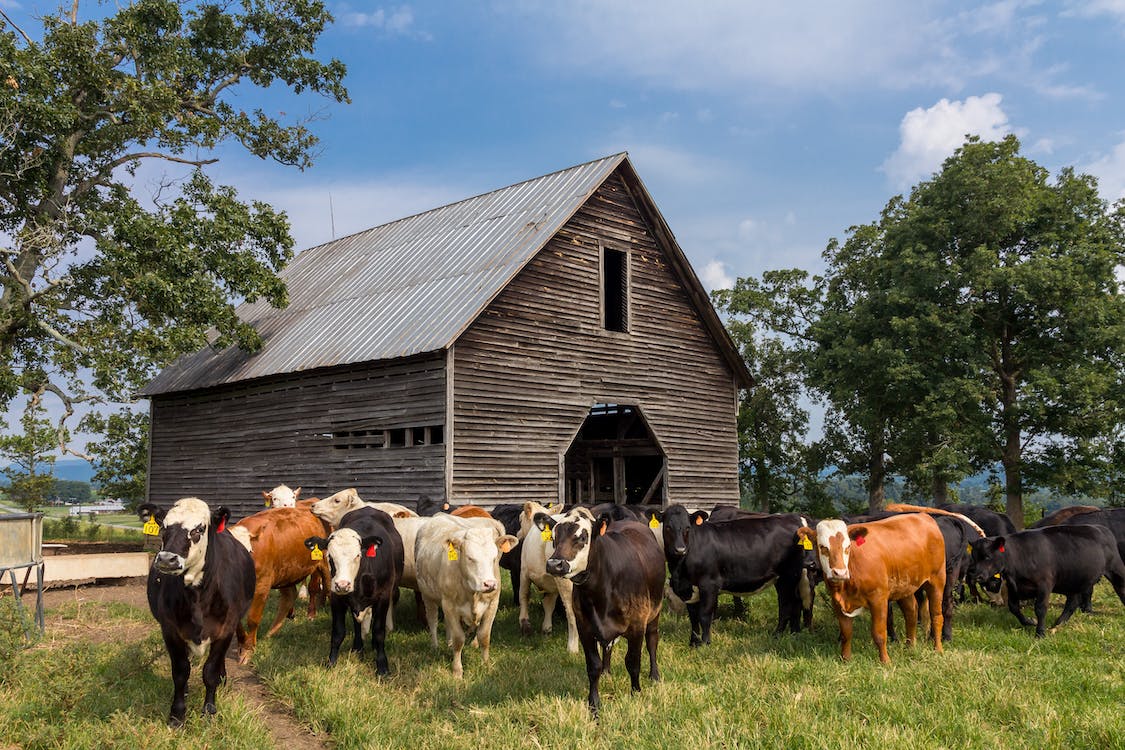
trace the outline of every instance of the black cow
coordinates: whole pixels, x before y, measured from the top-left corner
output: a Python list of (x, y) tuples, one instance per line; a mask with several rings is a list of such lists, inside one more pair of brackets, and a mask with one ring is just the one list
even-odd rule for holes
[[(1072, 506), (1055, 512), (1036, 523), (1030, 528), (1041, 528), (1051, 525), (1071, 525), (1082, 524), (1104, 526), (1114, 535), (1118, 551), (1125, 562), (1125, 509), (1119, 508), (1102, 509), (1091, 506)], [(1083, 597), (1080, 607), (1085, 612), (1092, 612), (1092, 591)]]
[(970, 576), (991, 591), (998, 591), (1002, 581), (1007, 590), (1009, 609), (1025, 627), (1032, 624), (1021, 611), (1019, 600), (1033, 598), (1036, 617), (1036, 637), (1044, 637), (1047, 605), (1051, 593), (1064, 594), (1066, 598), (1062, 613), (1052, 626), (1056, 627), (1067, 620), (1101, 577), (1109, 579), (1121, 601), (1125, 605), (1125, 566), (1117, 550), (1113, 536), (1105, 527), (1088, 525), (1063, 525), (986, 538), (972, 543)]
[(806, 625), (811, 623), (812, 596), (811, 585), (803, 566), (804, 557), (797, 541), (797, 529), (810, 524), (810, 520), (794, 514), (758, 515), (717, 522), (709, 521), (706, 513), (700, 510), (690, 515), (683, 506), (675, 504), (653, 514), (663, 525), (664, 551), (669, 566), (671, 589), (686, 603), (691, 623), (690, 645), (710, 644), (711, 628), (720, 591), (751, 595), (773, 582), (778, 598), (778, 619), (775, 635), (786, 631), (799, 632), (803, 611), (806, 615)]
[(533, 517), (538, 528), (552, 530), (555, 549), (546, 562), (546, 572), (573, 581), (574, 610), (579, 637), (584, 653), (589, 685), (588, 706), (595, 719), (600, 709), (598, 683), (604, 667), (608, 665), (613, 641), (623, 636), (627, 643), (626, 666), (633, 692), (640, 692), (639, 675), (643, 640), (649, 657), (649, 678), (654, 681), (660, 680), (656, 657), (665, 574), (664, 558), (652, 532), (646, 525), (633, 521), (613, 522), (607, 514), (595, 519), (588, 509), (578, 508), (568, 512), (557, 522), (548, 514), (538, 513)]
[(364, 507), (345, 514), (336, 530), (328, 538), (310, 537), (304, 542), (310, 550), (320, 549), (328, 558), (331, 577), (330, 602), (332, 617), (329, 659), (329, 666), (335, 665), (346, 631), (347, 612), (351, 612), (353, 619), (353, 651), (362, 652), (364, 646), (359, 615), (369, 608), (372, 646), (376, 653), (376, 671), (382, 676), (390, 673), (385, 647), (387, 614), (392, 605), (403, 575), (404, 555), (402, 540), (389, 515), (377, 509)]
[[(513, 594), (513, 602), (515, 606), (519, 607), (519, 597), (522, 560), (522, 541), (502, 554), (500, 558), (500, 567), (509, 571)], [(520, 516), (523, 510), (523, 504), (499, 504), (488, 510), (494, 519), (501, 522), (504, 526), (506, 534), (519, 538), (520, 528)]]
[(147, 597), (151, 613), (159, 624), (170, 660), (174, 690), (168, 724), (174, 727), (183, 726), (186, 714), (186, 692), (191, 669), (190, 656), (205, 657), (202, 675), (205, 688), (203, 716), (216, 714), (216, 686), (226, 678), (225, 656), (232, 639), (254, 596), (255, 584), (254, 563), (248, 550), (224, 528), (230, 512), (221, 506), (213, 513), (205, 502), (196, 498), (178, 500), (166, 513), (147, 503), (137, 511), (143, 520), (153, 519), (161, 525), (162, 549), (156, 555), (147, 580)]
[(1015, 525), (1006, 514), (997, 512), (982, 506), (967, 504), (943, 504), (939, 509), (961, 514), (965, 516), (981, 527), (987, 536), (1005, 535), (1016, 532)]
[(1092, 523), (1089, 521), (1074, 518), (1078, 516), (1084, 517), (1088, 514), (1102, 510), (1096, 506), (1082, 505), (1075, 505), (1061, 508), (1049, 514), (1027, 527), (1030, 529), (1041, 528), (1049, 526), (1059, 525), (1073, 521), (1079, 523)]

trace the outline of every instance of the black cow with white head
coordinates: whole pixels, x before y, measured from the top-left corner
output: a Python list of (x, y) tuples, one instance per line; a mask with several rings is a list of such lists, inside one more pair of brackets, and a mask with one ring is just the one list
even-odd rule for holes
[(595, 719), (600, 709), (598, 682), (615, 640), (623, 636), (627, 643), (626, 666), (634, 693), (640, 691), (640, 669), (642, 641), (649, 654), (649, 679), (660, 680), (656, 659), (665, 573), (663, 554), (648, 526), (636, 521), (613, 521), (608, 514), (596, 518), (587, 508), (574, 508), (557, 521), (545, 513), (535, 514), (534, 520), (539, 529), (550, 530), (555, 550), (545, 563), (548, 574), (572, 580), (575, 618), (586, 664), (589, 684), (588, 706)]
[(147, 597), (151, 612), (159, 624), (170, 660), (174, 689), (168, 724), (175, 727), (183, 725), (186, 714), (186, 691), (191, 668), (191, 657), (204, 660), (203, 677), (205, 692), (203, 716), (216, 714), (216, 686), (226, 678), (225, 656), (238, 625), (250, 606), (255, 588), (255, 571), (253, 561), (247, 549), (224, 528), (230, 512), (222, 506), (214, 512), (199, 498), (183, 498), (165, 512), (148, 503), (137, 511), (143, 520), (154, 520), (161, 525), (162, 548), (155, 557), (147, 582)]

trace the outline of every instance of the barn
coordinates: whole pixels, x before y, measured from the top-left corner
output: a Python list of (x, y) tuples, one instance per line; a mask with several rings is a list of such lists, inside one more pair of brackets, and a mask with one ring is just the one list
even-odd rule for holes
[(739, 497), (736, 415), (739, 389), (751, 386), (751, 377), (700, 282), (625, 153), (590, 162), (347, 236), (301, 252), (283, 271), (291, 303), (280, 311), (262, 302), (240, 305), (238, 314), (257, 328), (266, 343), (258, 353), (208, 348), (184, 357), (158, 374), (140, 393), (150, 401), (149, 501), (163, 503), (194, 495), (247, 513), (260, 507), (260, 492), (284, 481), (309, 497), (355, 486), (363, 499), (414, 504), (422, 495), (455, 503), (578, 502), (734, 504)]

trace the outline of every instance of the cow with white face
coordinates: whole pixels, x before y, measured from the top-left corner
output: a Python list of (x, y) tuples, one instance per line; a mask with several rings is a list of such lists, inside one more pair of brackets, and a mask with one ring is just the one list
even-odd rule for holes
[(554, 550), (546, 562), (547, 573), (570, 580), (573, 585), (574, 609), (579, 638), (585, 657), (589, 687), (588, 707), (595, 718), (600, 710), (598, 684), (603, 668), (608, 662), (613, 642), (623, 636), (629, 646), (625, 660), (633, 692), (639, 692), (642, 641), (649, 655), (649, 676), (654, 682), (660, 679), (656, 658), (665, 576), (665, 558), (648, 524), (630, 520), (614, 521), (607, 513), (595, 518), (586, 508), (576, 508), (557, 519), (542, 513), (535, 516), (535, 525), (552, 531)]
[(852, 544), (845, 521), (838, 519), (830, 519), (819, 522), (815, 528), (816, 532), (817, 558), (823, 575), (827, 581), (846, 581), (850, 578), (849, 563)]
[(475, 631), (475, 641), (480, 648), (483, 662), (488, 663), (491, 631), (500, 597), (500, 556), (519, 542), (514, 536), (506, 534), (502, 524), (492, 519), (454, 517), (447, 514), (437, 514), (425, 522), (418, 530), (415, 542), (415, 565), (418, 585), (426, 607), (426, 617), (434, 646), (438, 646), (437, 631), (439, 605), (444, 618), (447, 640), (453, 651), (453, 675), (458, 678), (463, 677), (462, 651), (466, 638), (466, 629)]
[(362, 614), (369, 608), (372, 646), (376, 653), (376, 671), (383, 676), (389, 673), (385, 642), (388, 626), (388, 615), (403, 574), (403, 554), (402, 541), (391, 518), (382, 512), (371, 508), (362, 508), (344, 515), (339, 528), (327, 538), (311, 537), (304, 541), (310, 550), (323, 552), (328, 560), (330, 572), (330, 603), (332, 615), (329, 666), (335, 665), (346, 631), (346, 620), (349, 610), (353, 617), (353, 651), (363, 652)]
[[(521, 519), (521, 528), (525, 523), (533, 532), (525, 532), (521, 542), (520, 584), (518, 589), (519, 617), (521, 632), (525, 635), (530, 635), (529, 604), (531, 583), (541, 591), (544, 614), (541, 630), (544, 635), (549, 635), (553, 629), (553, 615), (557, 600), (562, 602), (567, 623), (567, 651), (578, 654), (579, 648), (577, 626), (573, 610), (573, 584), (567, 579), (548, 574), (545, 563), (554, 550), (552, 531), (544, 525), (540, 527), (535, 524), (534, 517), (540, 514), (550, 515), (552, 511), (537, 503), (529, 501), (525, 503)], [(552, 517), (557, 521), (563, 517), (559, 514)]]
[(351, 511), (364, 507), (370, 507), (386, 513), (393, 518), (402, 517), (414, 517), (418, 514), (402, 505), (391, 503), (378, 503), (362, 501), (355, 488), (347, 488), (315, 502), (310, 508), (314, 515), (333, 526), (339, 527), (342, 517)]
[(143, 520), (161, 524), (162, 548), (155, 557), (147, 582), (147, 597), (151, 612), (160, 626), (170, 661), (174, 687), (173, 699), (168, 724), (181, 727), (186, 716), (186, 691), (191, 668), (190, 657), (204, 658), (203, 681), (205, 686), (204, 715), (216, 714), (216, 687), (226, 676), (225, 655), (241, 620), (249, 608), (255, 589), (255, 569), (249, 551), (225, 529), (229, 511), (220, 507), (213, 513), (206, 503), (196, 498), (184, 498), (165, 513), (148, 503), (137, 511)]
[(301, 486), (294, 490), (284, 484), (280, 484), (269, 492), (262, 492), (264, 503), (266, 507), (280, 508), (290, 508), (295, 507), (301, 490)]

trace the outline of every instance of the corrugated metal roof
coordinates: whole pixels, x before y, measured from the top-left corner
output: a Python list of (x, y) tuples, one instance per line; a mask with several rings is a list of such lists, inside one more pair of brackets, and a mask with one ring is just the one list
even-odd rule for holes
[(288, 286), (290, 305), (279, 311), (265, 302), (247, 303), (237, 308), (240, 318), (256, 327), (266, 344), (253, 356), (234, 347), (218, 351), (208, 348), (183, 357), (163, 371), (139, 393), (143, 396), (196, 389), (261, 377), (330, 366), (402, 357), (447, 348), (621, 163), (627, 155), (617, 154), (350, 235), (301, 252), (280, 274)]

